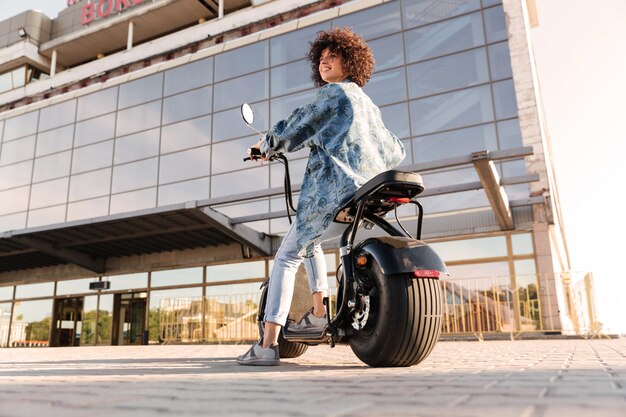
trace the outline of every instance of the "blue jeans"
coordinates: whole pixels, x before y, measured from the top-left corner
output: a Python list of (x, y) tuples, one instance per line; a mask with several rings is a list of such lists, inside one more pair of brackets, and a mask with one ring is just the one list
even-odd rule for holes
[[(285, 236), (276, 254), (269, 282), (264, 320), (273, 323), (285, 326), (293, 297), (296, 273), (301, 263), (304, 262), (311, 293), (320, 292), (326, 292), (328, 288), (327, 269), (325, 258), (320, 244), (315, 245), (314, 256), (307, 259), (297, 255), (296, 230), (295, 221)], [(322, 241), (330, 240), (342, 234), (347, 225), (332, 222), (322, 236)]]

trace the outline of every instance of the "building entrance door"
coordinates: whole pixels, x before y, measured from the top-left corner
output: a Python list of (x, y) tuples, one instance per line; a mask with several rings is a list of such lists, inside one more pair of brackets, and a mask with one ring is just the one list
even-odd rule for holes
[(54, 322), (52, 340), (52, 346), (79, 346), (80, 342), (82, 323), (83, 306), (84, 298), (82, 297), (59, 299), (55, 300), (54, 315)]
[(116, 294), (114, 298), (113, 328), (112, 341), (112, 345), (140, 345), (144, 343), (144, 338), (147, 304), (147, 298), (146, 293), (134, 293), (130, 294)]

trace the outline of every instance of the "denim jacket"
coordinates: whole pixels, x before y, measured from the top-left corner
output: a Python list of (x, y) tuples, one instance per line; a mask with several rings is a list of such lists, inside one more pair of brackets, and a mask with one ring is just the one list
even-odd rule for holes
[(261, 145), (261, 151), (266, 154), (271, 150), (284, 153), (297, 151), (305, 146), (311, 148), (300, 192), (296, 217), (296, 230), (299, 255), (309, 257), (313, 255), (313, 246), (334, 219), (335, 212), (352, 198), (357, 189), (374, 176), (398, 165), (405, 158), (405, 150), (400, 140), (384, 126), (379, 109), (356, 83), (345, 80), (339, 83), (329, 83), (319, 89), (313, 102), (298, 108), (286, 119), (278, 122), (266, 135)]

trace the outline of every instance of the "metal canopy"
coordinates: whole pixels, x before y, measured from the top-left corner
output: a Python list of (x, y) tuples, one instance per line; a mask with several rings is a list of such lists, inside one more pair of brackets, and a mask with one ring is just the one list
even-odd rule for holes
[(99, 274), (107, 273), (106, 262), (109, 258), (205, 247), (209, 248), (224, 245), (239, 244), (264, 256), (271, 255), (271, 238), (244, 225), (231, 225), (229, 218), (207, 207), (197, 207), (194, 203), (181, 205), (171, 206), (49, 226), (7, 232), (0, 234), (0, 273), (26, 269), (68, 264), (74, 264)]

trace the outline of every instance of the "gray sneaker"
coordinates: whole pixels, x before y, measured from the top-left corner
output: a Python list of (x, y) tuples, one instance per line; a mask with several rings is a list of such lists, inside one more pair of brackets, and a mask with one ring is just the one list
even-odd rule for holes
[(304, 333), (322, 333), (326, 329), (328, 322), (327, 316), (325, 315), (320, 318), (316, 317), (313, 313), (313, 307), (309, 312), (305, 313), (297, 324), (291, 325), (289, 327), (289, 332)]
[(257, 342), (244, 354), (238, 357), (235, 361), (240, 365), (265, 366), (273, 366), (280, 365), (280, 359), (278, 347), (278, 344), (273, 345), (266, 349), (265, 349)]

